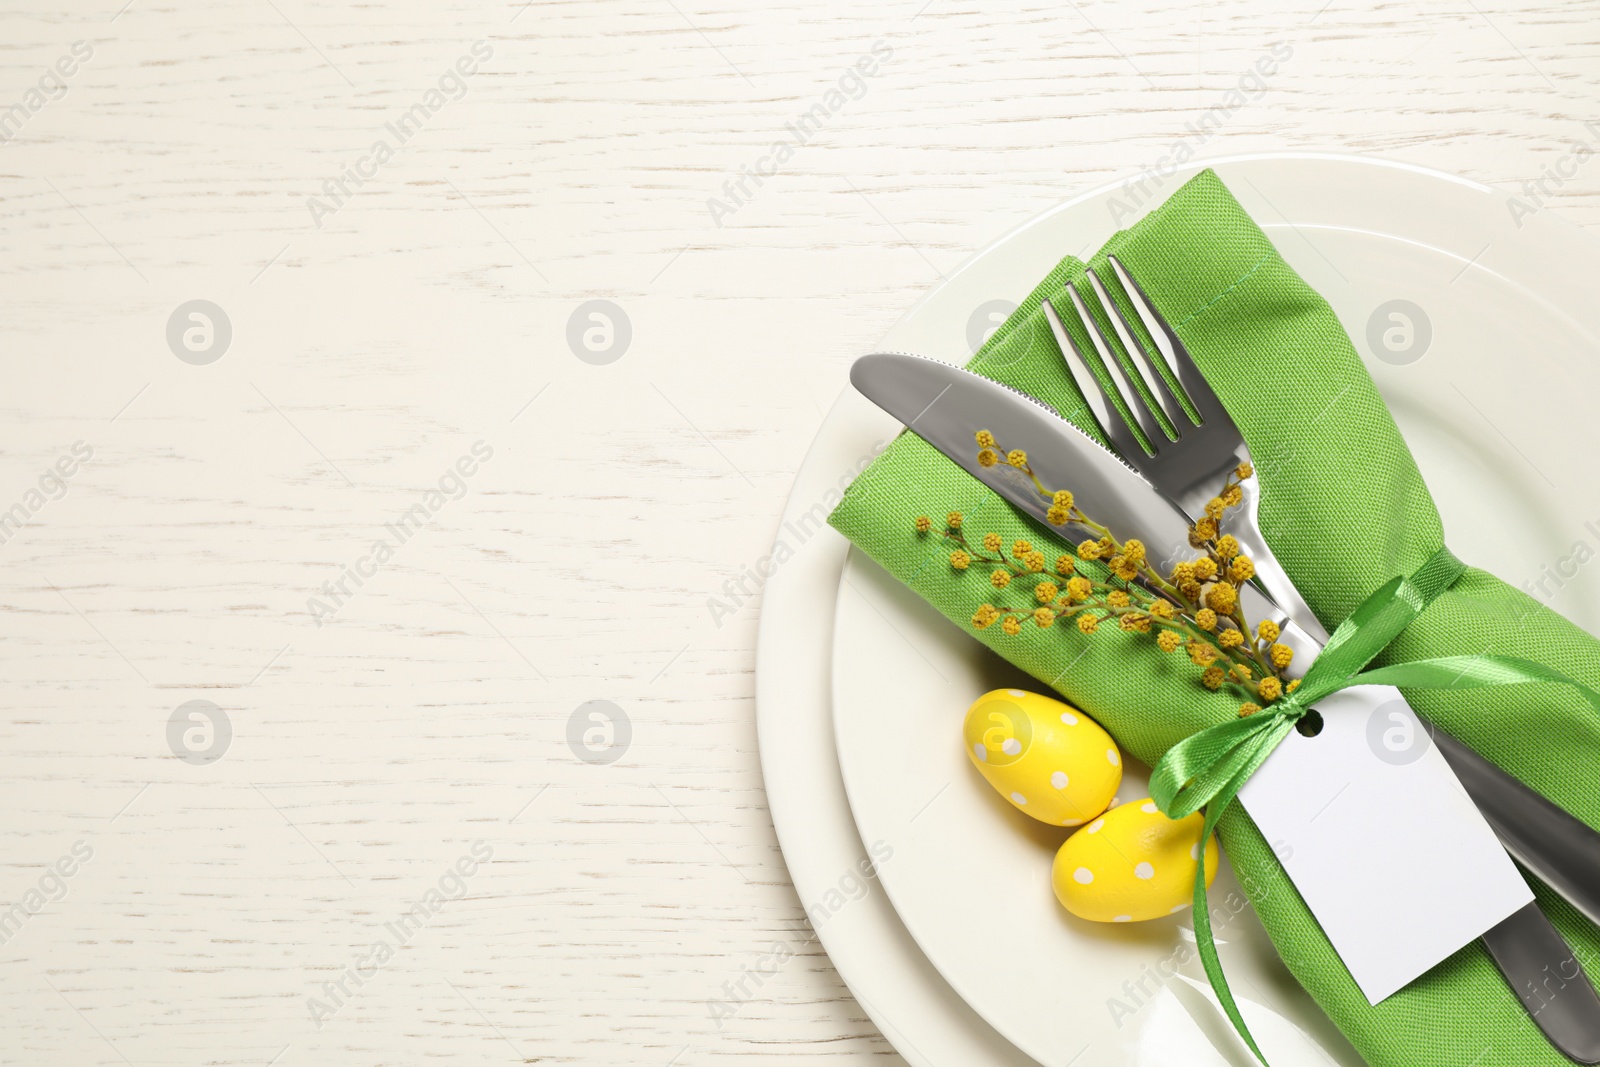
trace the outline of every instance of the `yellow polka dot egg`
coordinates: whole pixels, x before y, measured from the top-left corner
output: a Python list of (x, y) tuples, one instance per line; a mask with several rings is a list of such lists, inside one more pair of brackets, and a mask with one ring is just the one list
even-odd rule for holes
[(1087, 716), (1061, 701), (1016, 689), (998, 689), (982, 695), (967, 711), (963, 733), (968, 756), (987, 781), (1019, 811), (1053, 826), (1080, 827), (1107, 809), (1121, 781), (1122, 760), (1114, 741), (1106, 731)]
[[(1154, 919), (1184, 910), (1192, 903), (1194, 881), (1204, 820), (1200, 812), (1175, 821), (1161, 813), (1153, 800), (1145, 799), (1117, 806), (1073, 834), (1056, 854), (1051, 878), (1059, 902), (1077, 917), (1098, 922), (1124, 922)], [(1205, 855), (1207, 886), (1215, 879), (1219, 855), (1214, 839), (1208, 843)]]

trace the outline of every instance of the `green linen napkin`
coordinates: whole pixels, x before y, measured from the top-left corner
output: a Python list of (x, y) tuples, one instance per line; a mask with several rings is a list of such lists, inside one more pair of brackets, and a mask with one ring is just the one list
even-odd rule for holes
[[(1208, 170), (1189, 181), (1154, 212), (1112, 238), (1088, 265), (1100, 268), (1112, 253), (1129, 267), (1180, 335), (1250, 443), (1262, 484), (1261, 525), (1281, 562), (1329, 630), (1386, 580), (1415, 570), (1443, 543), (1440, 520), (1413, 458), (1340, 323), (1325, 301), (1294, 272), (1214, 173)], [(952, 570), (948, 543), (913, 531), (914, 517), (962, 510), (969, 538), (990, 531), (1046, 547), (1060, 542), (913, 435), (903, 434), (853, 484), (829, 520), (857, 546), (969, 633), (1100, 721), (1127, 751), (1151, 766), (1180, 739), (1235, 715), (1239, 699), (1202, 689), (1188, 658), (1160, 653), (1148, 637), (1104, 628), (1090, 637), (1065, 624), (1006, 637), (997, 626), (977, 632), (967, 623), (975, 607), (994, 596), (983, 570)], [(1219, 826), (1225, 851), (1287, 967), (1374, 1067), (1534, 1067), (1569, 1064), (1539, 1032), (1477, 941), (1377, 1006), (1369, 1006), (1254, 824), (1236, 804)], [(1590, 825), (1600, 825), (1600, 715), (1566, 686), (1530, 685), (1485, 692), (1408, 691), (1416, 709)], [(1492, 651), (1553, 666), (1591, 687), (1600, 686), (1600, 641), (1491, 574), (1471, 568), (1373, 663)], [(1025, 391), (1086, 429), (1093, 421), (1057, 350), (1039, 303), (1083, 282), (1084, 264), (1068, 257), (1049, 274), (970, 362), (969, 369)], [(1600, 931), (1535, 881), (1539, 903), (1567, 938), (1591, 977), (1600, 977)], [(1400, 886), (1373, 906), (1422, 910), (1430, 905)]]

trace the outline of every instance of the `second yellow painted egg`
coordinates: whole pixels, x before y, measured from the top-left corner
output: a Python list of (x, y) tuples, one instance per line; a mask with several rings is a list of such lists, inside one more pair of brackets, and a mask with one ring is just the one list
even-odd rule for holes
[(1081, 826), (1108, 808), (1122, 779), (1122, 758), (1112, 737), (1088, 716), (1059, 700), (1017, 689), (1000, 689), (984, 694), (968, 709), (963, 732), (968, 756), (987, 781), (1015, 807), (1034, 818), (1054, 826)]
[[(1058, 851), (1052, 870), (1052, 881), (1058, 899), (1074, 916), (1100, 922), (1126, 922), (1153, 919), (1183, 910), (1191, 904), (1204, 819), (1199, 812), (1175, 821), (1162, 814), (1153, 800), (1147, 798), (1120, 805), (1073, 834)], [(1206, 882), (1209, 887), (1217, 872), (1218, 852), (1214, 838), (1205, 850)]]

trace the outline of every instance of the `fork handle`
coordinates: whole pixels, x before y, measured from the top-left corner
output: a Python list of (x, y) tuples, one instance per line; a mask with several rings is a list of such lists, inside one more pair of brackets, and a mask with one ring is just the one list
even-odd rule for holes
[[(1232, 524), (1230, 530), (1240, 544), (1242, 552), (1255, 564), (1255, 583), (1265, 592), (1268, 598), (1320, 647), (1326, 644), (1330, 636), (1275, 556), (1262, 533), (1259, 513), (1260, 475), (1241, 483), (1246, 522)], [(1241, 448), (1239, 458), (1247, 463), (1250, 459), (1248, 448)]]

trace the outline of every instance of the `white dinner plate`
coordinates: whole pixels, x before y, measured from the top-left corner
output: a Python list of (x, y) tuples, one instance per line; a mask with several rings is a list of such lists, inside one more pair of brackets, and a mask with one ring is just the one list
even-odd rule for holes
[[(1111, 927), (1074, 920), (1052, 898), (1049, 864), (1064, 835), (1017, 814), (970, 768), (958, 736), (964, 710), (979, 693), (1004, 684), (1040, 689), (865, 560), (826, 530), (775, 573), (766, 590), (758, 667), (758, 713), (769, 800), (791, 872), (808, 906), (868, 843), (889, 856), (878, 871), (894, 912), (878, 892), (825, 916), (819, 935), (854, 992), (906, 1058), (917, 1064), (1024, 1063), (1017, 1049), (1047, 1066), (1247, 1064), (1195, 961), (1175, 968), (1189, 934), (1184, 918)], [(1328, 298), (1366, 360), (1437, 498), (1452, 549), (1517, 584), (1542, 581), (1553, 607), (1591, 629), (1600, 617), (1600, 580), (1571, 561), (1577, 541), (1600, 549), (1598, 493), (1587, 467), (1600, 450), (1592, 412), (1600, 393), (1600, 311), (1591, 293), (1600, 275), (1600, 243), (1544, 211), (1528, 214), (1484, 186), (1417, 168), (1346, 157), (1296, 155), (1215, 160), (1211, 164), (1304, 278)], [(882, 344), (962, 364), (977, 340), (1065, 254), (1085, 255), (1192, 174), (1187, 168), (1135, 206), (1123, 185), (1106, 186), (1049, 212), (990, 246), (924, 299)], [(1226, 968), (1254, 1031), (1276, 1067), (1362, 1062), (1284, 970), (1248, 909), (1219, 931)], [(834, 499), (826, 490), (896, 426), (848, 390), (828, 418), (785, 514), (789, 524)], [(824, 751), (830, 670), (837, 767)], [(1121, 797), (1143, 796), (1143, 768), (1130, 767)], [(857, 833), (845, 826), (837, 788), (841, 771)], [(1221, 900), (1235, 884), (1225, 869), (1213, 894)], [(831, 657), (818, 654), (831, 629)]]

